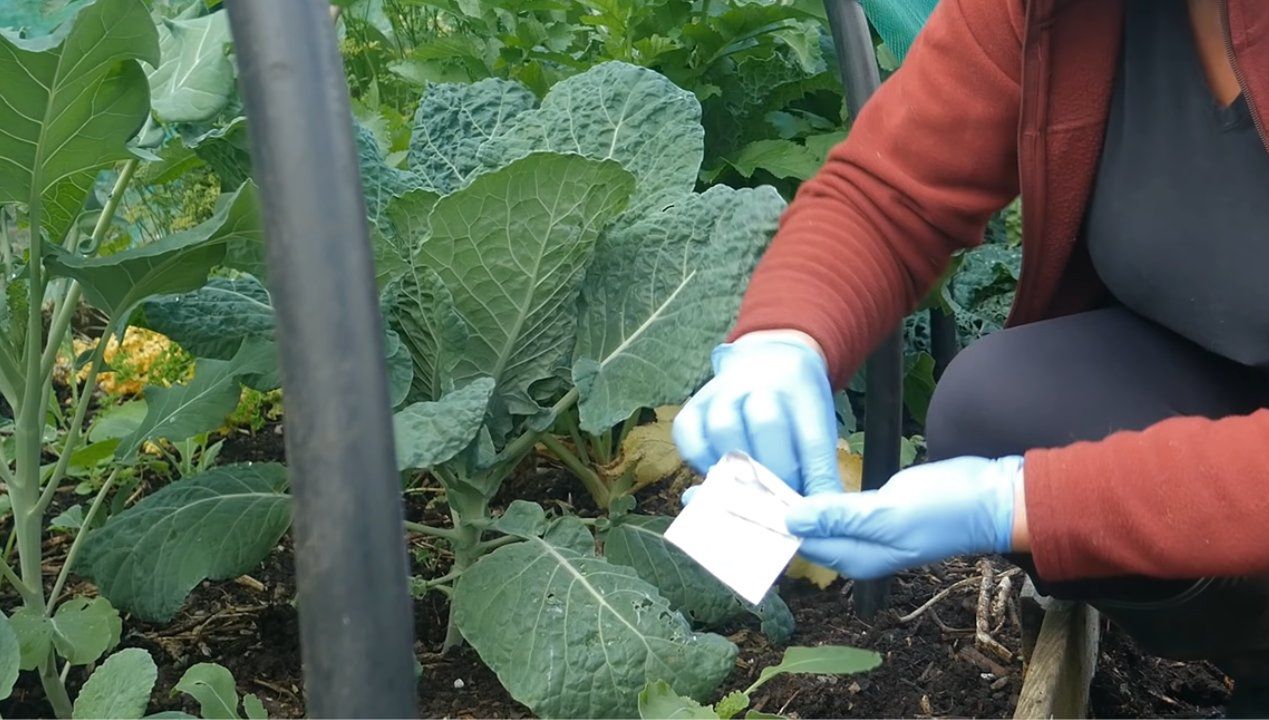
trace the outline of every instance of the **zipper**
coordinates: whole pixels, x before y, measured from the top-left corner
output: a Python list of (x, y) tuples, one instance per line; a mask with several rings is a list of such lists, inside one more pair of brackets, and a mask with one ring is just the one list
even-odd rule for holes
[(1245, 76), (1238, 62), (1233, 44), (1231, 23), (1229, 9), (1229, 0), (1220, 0), (1220, 13), (1222, 18), (1224, 41), (1227, 57), (1239, 86), (1250, 111), (1253, 123), (1267, 152), (1269, 152), (1269, 139), (1259, 114), (1257, 106), (1245, 80)]

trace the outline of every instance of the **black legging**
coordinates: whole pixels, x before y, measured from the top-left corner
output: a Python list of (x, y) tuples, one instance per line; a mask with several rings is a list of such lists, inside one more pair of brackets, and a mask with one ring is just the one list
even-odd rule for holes
[[(998, 331), (968, 346), (948, 367), (938, 385), (927, 414), (926, 433), (931, 461), (963, 455), (994, 457), (1021, 453), (1033, 448), (1059, 447), (1076, 441), (1101, 439), (1118, 430), (1140, 430), (1171, 416), (1192, 415), (1214, 418), (1250, 412), (1269, 405), (1269, 382), (1264, 371), (1247, 368), (1210, 353), (1171, 332), (1122, 308), (1114, 307)], [(1106, 598), (1146, 601), (1171, 597), (1193, 583), (1189, 581), (1169, 581), (1129, 577), (1104, 580), (1050, 583), (1036, 576), (1028, 558), (1010, 558), (1028, 570), (1041, 593), (1061, 598), (1087, 600)]]

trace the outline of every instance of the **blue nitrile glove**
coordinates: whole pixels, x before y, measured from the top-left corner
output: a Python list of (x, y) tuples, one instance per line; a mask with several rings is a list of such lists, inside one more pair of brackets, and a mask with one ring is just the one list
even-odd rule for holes
[(833, 398), (824, 359), (814, 347), (792, 335), (753, 334), (717, 347), (711, 356), (715, 377), (683, 407), (674, 420), (673, 437), (682, 458), (693, 468), (703, 474), (729, 451), (743, 451), (773, 472), (802, 495), (843, 492), (837, 466), (836, 446), (838, 437)]
[(876, 579), (905, 569), (961, 555), (1010, 552), (1012, 543), (1015, 491), (1023, 476), (1023, 457), (1012, 456), (994, 460), (975, 457), (963, 457), (911, 467), (897, 474), (880, 490), (805, 498), (787, 514), (786, 523), (790, 532), (805, 539), (798, 553), (813, 562), (831, 568), (848, 577), (861, 580)]

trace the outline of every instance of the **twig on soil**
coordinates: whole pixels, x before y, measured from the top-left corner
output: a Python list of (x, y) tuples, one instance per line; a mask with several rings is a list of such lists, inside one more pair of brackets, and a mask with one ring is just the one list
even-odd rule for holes
[(927, 612), (930, 617), (944, 634), (958, 634), (971, 635), (975, 633), (975, 630), (971, 628), (957, 628), (949, 626), (942, 621), (935, 610), (931, 607)]
[[(898, 623), (908, 623), (917, 619), (934, 605), (956, 590), (981, 582), (982, 578), (978, 575), (965, 578), (940, 591), (920, 607), (908, 614), (898, 618)], [(1006, 581), (1021, 571), (1017, 568), (1012, 568), (1001, 575)]]
[(968, 645), (961, 648), (958, 654), (961, 658), (998, 677), (1004, 677), (1009, 674), (1009, 670), (985, 655), (974, 647)]
[(978, 563), (978, 568), (981, 573), (981, 582), (976, 614), (976, 622), (975, 643), (978, 647), (990, 652), (1006, 662), (1013, 662), (1013, 653), (992, 637), (990, 630), (990, 617), (992, 594), (995, 575), (991, 561), (983, 557)]

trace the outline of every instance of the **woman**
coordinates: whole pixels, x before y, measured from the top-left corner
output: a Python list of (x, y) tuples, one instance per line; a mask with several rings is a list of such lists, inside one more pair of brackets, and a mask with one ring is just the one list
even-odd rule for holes
[[(1269, 182), (1269, 4), (1258, 0), (942, 0), (899, 71), (883, 85), (817, 176), (804, 183), (753, 278), (731, 337), (714, 352), (714, 377), (677, 417), (674, 436), (685, 459), (702, 471), (732, 448), (747, 451), (808, 497), (786, 520), (808, 557), (856, 578), (871, 578), (963, 553), (1006, 553), (1026, 567), (1044, 593), (1091, 602), (1160, 656), (1212, 659), (1236, 680), (1230, 715), (1269, 716), (1269, 430)], [(1020, 194), (1024, 208), (1024, 264), (1009, 327), (967, 348), (945, 372), (929, 410), (926, 430), (931, 463), (903, 471), (878, 493), (842, 494), (835, 469), (832, 388), (840, 387), (946, 269), (953, 252), (979, 243), (989, 217)]]

